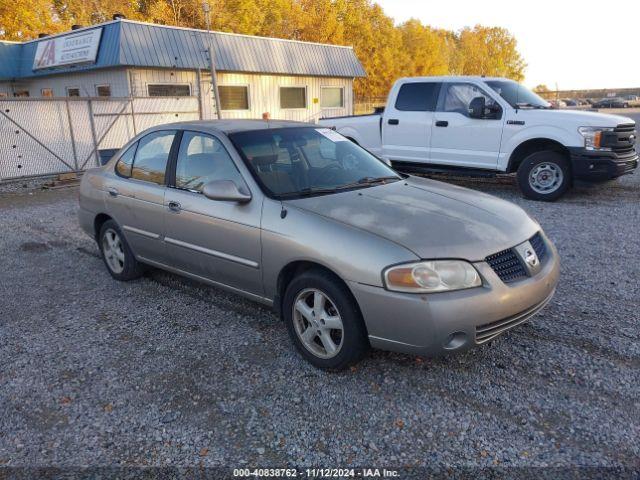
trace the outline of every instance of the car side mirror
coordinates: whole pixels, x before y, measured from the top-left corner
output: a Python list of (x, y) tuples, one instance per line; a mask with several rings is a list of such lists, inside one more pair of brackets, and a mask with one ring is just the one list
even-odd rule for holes
[(223, 201), (228, 201), (240, 203), (247, 203), (253, 198), (244, 186), (240, 187), (232, 180), (214, 180), (205, 184), (202, 191), (204, 196), (212, 200)]
[(468, 109), (469, 117), (476, 119), (481, 119), (485, 118), (485, 114), (486, 102), (484, 97), (480, 96), (472, 99), (469, 105)]

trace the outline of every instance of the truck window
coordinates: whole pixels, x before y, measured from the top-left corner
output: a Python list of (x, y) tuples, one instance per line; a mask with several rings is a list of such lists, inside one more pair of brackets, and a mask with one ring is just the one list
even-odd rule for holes
[(468, 109), (473, 98), (478, 97), (484, 97), (487, 106), (495, 104), (495, 100), (476, 85), (464, 83), (450, 83), (445, 86), (444, 98), (438, 111), (459, 113), (468, 117), (469, 115)]
[(440, 85), (439, 83), (413, 82), (402, 85), (398, 94), (395, 105), (396, 109), (402, 111), (434, 111), (436, 106)]

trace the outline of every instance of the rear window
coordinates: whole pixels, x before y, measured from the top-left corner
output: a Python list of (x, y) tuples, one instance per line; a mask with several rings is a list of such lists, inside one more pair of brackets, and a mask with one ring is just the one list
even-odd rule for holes
[(395, 108), (401, 111), (435, 111), (440, 85), (439, 83), (415, 82), (402, 85), (399, 91), (396, 101)]

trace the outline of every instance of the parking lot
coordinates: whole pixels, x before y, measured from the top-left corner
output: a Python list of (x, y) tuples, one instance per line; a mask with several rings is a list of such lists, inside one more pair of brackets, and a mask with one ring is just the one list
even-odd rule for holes
[(433, 360), (376, 351), (354, 369), (340, 374), (317, 371), (297, 355), (281, 322), (267, 309), (227, 293), (153, 269), (141, 280), (123, 284), (110, 279), (94, 243), (77, 227), (77, 188), (0, 194), (0, 250), (3, 255), (0, 286), (0, 466), (286, 466), (334, 467), (351, 465), (406, 466), (619, 466), (640, 469), (640, 312), (638, 272), (640, 268), (640, 177), (638, 173), (604, 185), (578, 186), (557, 203), (536, 203), (521, 198), (511, 178), (454, 181), (518, 203), (539, 221), (557, 247), (562, 259), (561, 281), (554, 300), (533, 320), (468, 353)]

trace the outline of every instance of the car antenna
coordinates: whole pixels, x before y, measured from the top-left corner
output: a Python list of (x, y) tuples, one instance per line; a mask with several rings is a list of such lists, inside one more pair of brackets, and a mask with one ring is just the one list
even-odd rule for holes
[(281, 210), (280, 215), (281, 219), (284, 219), (287, 215), (288, 212), (284, 206), (283, 202), (281, 200)]

